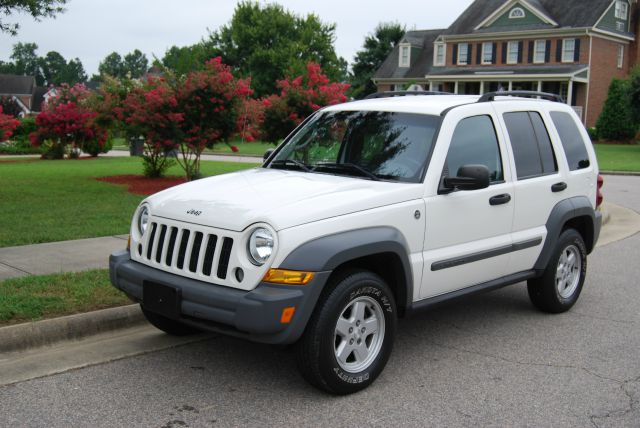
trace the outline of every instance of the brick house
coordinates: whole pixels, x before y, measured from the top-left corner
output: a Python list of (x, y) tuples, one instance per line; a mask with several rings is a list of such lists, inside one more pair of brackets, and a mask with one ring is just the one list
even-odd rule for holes
[(22, 110), (22, 115), (36, 114), (41, 111), (42, 104), (48, 95), (49, 89), (45, 87), (40, 87), (36, 85), (36, 79), (32, 76), (27, 76), (4, 74), (0, 74), (0, 97), (10, 97), (15, 100)]
[(410, 85), (419, 85), (425, 89), (465, 94), (479, 94), (491, 91), (508, 90), (534, 90), (559, 94), (575, 109), (587, 126), (594, 126), (602, 108), (612, 77), (626, 77), (640, 56), (640, 48), (634, 33), (638, 25), (638, 6), (636, 0), (476, 0), (445, 30), (408, 31), (373, 77), (379, 91), (404, 89)]

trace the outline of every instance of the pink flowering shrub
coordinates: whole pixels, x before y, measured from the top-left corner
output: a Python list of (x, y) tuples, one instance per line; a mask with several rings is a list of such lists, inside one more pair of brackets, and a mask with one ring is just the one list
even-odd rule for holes
[(13, 135), (13, 131), (17, 128), (20, 122), (11, 115), (7, 115), (3, 113), (3, 109), (0, 105), (0, 142), (5, 141)]

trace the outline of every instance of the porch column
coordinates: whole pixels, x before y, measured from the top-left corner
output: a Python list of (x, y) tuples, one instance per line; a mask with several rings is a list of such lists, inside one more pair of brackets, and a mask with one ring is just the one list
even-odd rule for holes
[(542, 81), (538, 81), (537, 90), (538, 92), (542, 92), (542, 89), (543, 85)]
[(480, 95), (483, 95), (485, 91), (484, 90), (484, 83), (485, 83), (484, 81), (480, 81)]
[(513, 89), (513, 82), (511, 81), (509, 81), (508, 87), (508, 91), (512, 91)]
[(434, 84), (433, 86), (433, 81), (429, 81), (429, 91), (433, 91), (434, 90), (433, 88)]
[(567, 98), (566, 103), (570, 106), (572, 105), (573, 89), (573, 81), (571, 80), (570, 79), (568, 83), (568, 87)]
[(458, 83), (460, 82), (456, 81), (454, 83), (454, 94), (458, 94), (459, 85)]

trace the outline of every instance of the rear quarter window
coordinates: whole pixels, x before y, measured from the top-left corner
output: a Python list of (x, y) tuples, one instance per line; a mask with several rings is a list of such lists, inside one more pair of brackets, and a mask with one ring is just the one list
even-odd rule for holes
[(577, 170), (589, 167), (590, 163), (588, 153), (585, 146), (585, 142), (579, 129), (573, 117), (569, 114), (565, 112), (552, 111), (550, 114), (561, 140), (562, 145), (567, 158), (570, 170)]

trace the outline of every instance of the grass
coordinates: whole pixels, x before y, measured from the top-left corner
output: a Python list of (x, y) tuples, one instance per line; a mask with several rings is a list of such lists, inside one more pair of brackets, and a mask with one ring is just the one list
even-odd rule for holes
[[(126, 187), (97, 181), (93, 177), (126, 174), (141, 174), (142, 167), (140, 158), (101, 158), (94, 160), (84, 160), (4, 162), (0, 162), (0, 247), (123, 234), (128, 232), (132, 213), (144, 197), (128, 193)], [(204, 175), (214, 175), (253, 167), (256, 165), (249, 164), (203, 161), (201, 167)], [(173, 166), (168, 175), (184, 175), (179, 166)]]
[(595, 144), (594, 146), (596, 151), (599, 167), (601, 171), (612, 171), (635, 172), (640, 172), (640, 144), (623, 145), (603, 144)]
[(11, 279), (0, 282), (0, 326), (10, 324), (60, 316), (125, 305), (132, 303), (124, 294), (116, 289), (110, 284), (108, 270), (92, 270), (78, 273), (66, 273), (38, 276), (30, 276)]
[[(216, 144), (213, 149), (205, 149), (204, 154), (210, 154), (235, 155), (240, 156), (257, 156), (262, 157), (269, 148), (275, 148), (276, 146), (270, 143), (260, 142), (243, 142), (239, 140), (229, 143), (239, 148), (239, 152), (235, 153), (231, 149), (228, 144)], [(124, 139), (114, 139), (114, 144), (113, 149), (118, 150), (130, 150)]]

